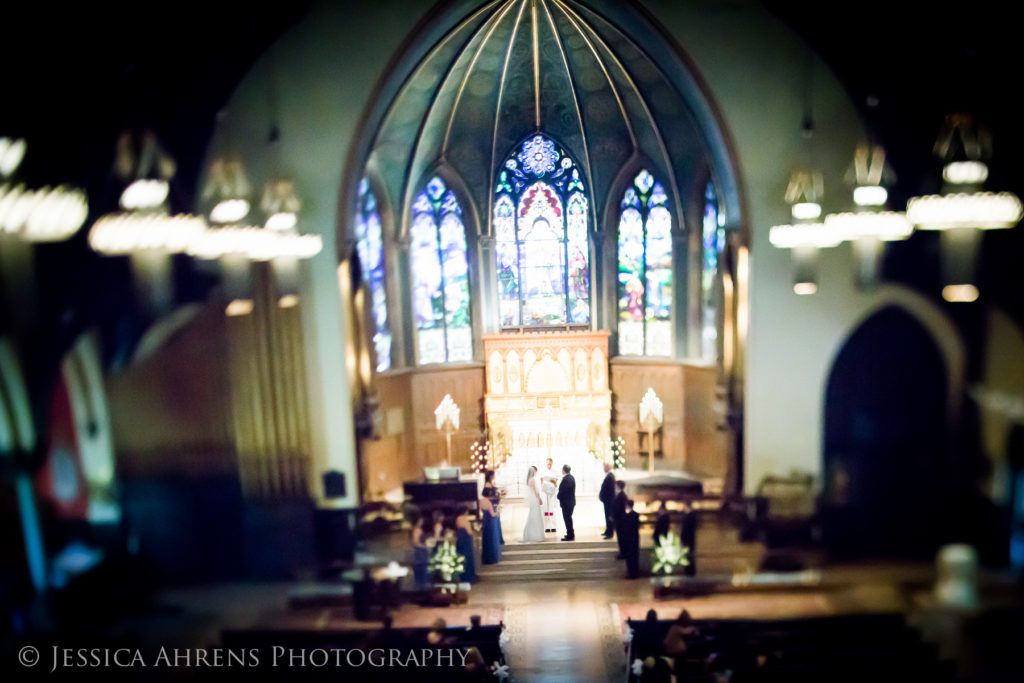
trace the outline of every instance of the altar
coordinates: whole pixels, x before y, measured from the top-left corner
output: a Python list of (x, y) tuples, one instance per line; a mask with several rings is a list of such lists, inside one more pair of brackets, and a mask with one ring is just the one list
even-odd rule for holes
[(604, 475), (602, 467), (609, 445), (611, 409), (611, 394), (608, 382), (608, 332), (587, 330), (490, 335), (483, 338), (486, 362), (485, 415), (491, 441), (508, 456), (496, 473), (496, 483), (506, 488), (510, 496), (522, 496), (528, 468), (533, 465), (543, 469), (546, 458), (552, 457), (556, 469), (569, 464), (577, 484), (577, 495), (596, 495)]

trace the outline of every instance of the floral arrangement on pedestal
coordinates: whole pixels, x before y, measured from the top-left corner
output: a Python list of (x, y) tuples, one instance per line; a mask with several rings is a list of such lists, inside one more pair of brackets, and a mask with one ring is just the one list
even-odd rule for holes
[(619, 470), (625, 468), (625, 454), (626, 452), (624, 439), (621, 436), (614, 439), (607, 438), (600, 442), (590, 449), (590, 453), (597, 461), (610, 461), (614, 469)]
[(645, 672), (653, 671), (656, 665), (658, 659), (664, 660), (671, 669), (672, 663), (672, 659), (666, 656), (662, 656), (658, 658), (649, 655), (646, 659), (642, 660), (638, 658), (634, 659), (632, 663), (631, 670), (633, 674), (637, 679), (643, 681)]
[(465, 570), (465, 558), (457, 552), (453, 543), (446, 539), (437, 546), (428, 563), (428, 571), (438, 574), (444, 582), (450, 583)]
[(655, 574), (662, 571), (666, 574), (672, 574), (676, 567), (684, 567), (690, 565), (690, 547), (681, 545), (681, 539), (675, 532), (669, 531), (655, 548), (655, 561), (652, 570)]
[[(494, 661), (491, 667), (491, 672), (500, 682), (508, 681), (511, 676), (509, 665)], [(503, 625), (499, 638), (499, 647), (503, 658), (506, 662), (508, 658), (508, 646), (511, 639), (508, 633), (507, 627)]]

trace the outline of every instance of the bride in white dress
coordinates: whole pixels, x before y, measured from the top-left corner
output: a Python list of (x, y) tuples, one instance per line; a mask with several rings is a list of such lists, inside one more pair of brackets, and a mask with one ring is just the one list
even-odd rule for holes
[(526, 492), (526, 496), (528, 507), (528, 515), (521, 540), (523, 542), (541, 542), (545, 540), (542, 512), (542, 499), (536, 475), (537, 469), (534, 465), (528, 469)]

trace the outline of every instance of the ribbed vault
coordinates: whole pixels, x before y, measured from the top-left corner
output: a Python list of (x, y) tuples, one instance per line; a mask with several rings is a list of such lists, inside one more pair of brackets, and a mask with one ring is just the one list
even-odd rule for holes
[(376, 132), (369, 162), (401, 219), (395, 227), (399, 234), (406, 232), (411, 201), (428, 175), (440, 169), (459, 179), (481, 219), (480, 233), (490, 234), (489, 211), (496, 172), (511, 149), (527, 136), (540, 130), (561, 144), (579, 163), (593, 196), (592, 229), (601, 227), (606, 206), (616, 206), (623, 172), (646, 166), (666, 183), (678, 231), (686, 225), (682, 204), (700, 175), (715, 171), (715, 158), (707, 143), (720, 135), (699, 125), (693, 109), (664, 70), (650, 57), (652, 45), (661, 56), (668, 53), (660, 36), (648, 30), (642, 39), (633, 38), (594, 8), (573, 0), (499, 0), (482, 5), (462, 20), (430, 50), (403, 85)]

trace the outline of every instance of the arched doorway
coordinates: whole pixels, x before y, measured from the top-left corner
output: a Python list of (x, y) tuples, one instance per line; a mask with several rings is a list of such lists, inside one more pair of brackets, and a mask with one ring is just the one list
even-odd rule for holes
[(917, 320), (899, 307), (889, 306), (872, 315), (849, 336), (836, 358), (827, 382), (824, 419), (825, 535), (832, 555), (844, 557), (883, 556), (930, 556), (936, 546), (941, 514), (940, 499), (948, 447), (946, 405), (948, 379), (943, 359), (933, 339)]

